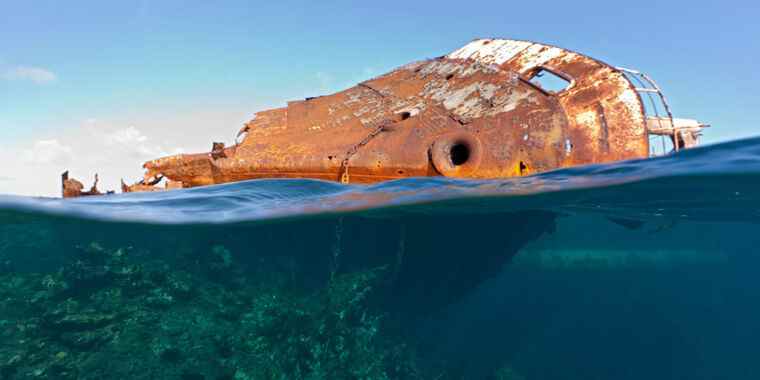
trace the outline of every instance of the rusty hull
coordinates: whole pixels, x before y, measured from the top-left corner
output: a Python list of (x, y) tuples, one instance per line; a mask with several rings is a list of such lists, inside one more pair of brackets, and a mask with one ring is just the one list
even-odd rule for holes
[[(240, 130), (234, 146), (215, 143), (210, 153), (185, 154), (156, 159), (144, 164), (145, 178), (134, 185), (123, 185), (123, 192), (163, 189), (157, 185), (164, 178), (169, 181), (164, 188), (184, 188), (261, 178), (309, 178), (356, 183), (367, 183), (419, 176), (441, 176), (463, 178), (501, 178), (519, 176), (570, 166), (647, 157), (649, 153), (648, 118), (638, 90), (622, 71), (595, 59), (561, 48), (525, 41), (480, 38), (445, 56), (409, 64), (335, 94), (289, 102), (286, 107), (260, 112)], [(535, 76), (549, 73), (567, 80), (566, 88), (553, 92), (534, 83)]]
[(75, 179), (69, 177), (69, 172), (67, 171), (61, 175), (62, 185), (62, 194), (63, 198), (73, 198), (78, 197), (100, 195), (104, 195), (97, 188), (99, 177), (96, 173), (92, 187), (88, 190), (84, 191), (84, 185), (79, 181)]

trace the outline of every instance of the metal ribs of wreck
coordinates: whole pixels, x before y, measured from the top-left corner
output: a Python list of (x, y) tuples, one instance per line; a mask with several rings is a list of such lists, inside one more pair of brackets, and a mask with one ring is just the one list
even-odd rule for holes
[[(238, 132), (234, 147), (215, 142), (210, 153), (176, 155), (146, 162), (144, 179), (133, 185), (121, 185), (124, 192), (160, 190), (166, 188), (184, 188), (261, 178), (309, 178), (356, 183), (368, 183), (418, 176), (441, 176), (463, 178), (501, 178), (519, 176), (570, 166), (649, 157), (656, 147), (649, 142), (653, 136), (663, 136), (663, 152), (695, 146), (704, 125), (694, 120), (674, 119), (660, 88), (648, 77), (636, 71), (615, 67), (576, 52), (534, 42), (498, 39), (478, 39), (445, 56), (409, 64), (335, 94), (289, 102), (286, 107), (260, 112)], [(549, 76), (564, 84), (555, 90), (542, 87), (540, 79)], [(77, 196), (76, 192), (64, 190), (64, 196)], [(157, 186), (165, 178), (166, 187)]]

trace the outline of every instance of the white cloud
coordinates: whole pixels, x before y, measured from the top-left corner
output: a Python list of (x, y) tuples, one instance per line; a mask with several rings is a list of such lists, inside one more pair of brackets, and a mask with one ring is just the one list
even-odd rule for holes
[(118, 130), (106, 135), (105, 139), (107, 144), (114, 145), (141, 144), (145, 143), (149, 139), (139, 131), (136, 127), (131, 126), (126, 128)]
[[(10, 180), (0, 180), (0, 194), (60, 196), (60, 174), (68, 170), (71, 176), (81, 181), (89, 188), (95, 173), (100, 175), (99, 187), (101, 191), (120, 189), (120, 179), (131, 184), (143, 177), (144, 171), (142, 165), (145, 161), (169, 155), (187, 152), (208, 152), (212, 141), (226, 141), (231, 143), (241, 124), (250, 119), (250, 105), (232, 109), (198, 110), (183, 113), (184, 108), (146, 112), (136, 117), (131, 116), (120, 119), (121, 115), (92, 118), (84, 115), (78, 124), (70, 125), (62, 124), (48, 129), (44, 135), (38, 134), (33, 139), (10, 141), (0, 149), (0, 175)], [(256, 105), (255, 109), (271, 108), (275, 103)], [(54, 151), (62, 153), (55, 159)], [(38, 164), (34, 162), (49, 161), (45, 164)], [(2, 69), (0, 69), (0, 81), (2, 81)]]
[(34, 143), (33, 147), (24, 151), (23, 157), (26, 162), (38, 165), (45, 165), (55, 163), (64, 164), (71, 159), (73, 150), (70, 146), (62, 144), (61, 142), (56, 139), (51, 139), (49, 140), (39, 140)]
[(61, 173), (69, 169), (72, 176), (89, 186), (95, 173), (102, 175), (99, 186), (102, 191), (119, 189), (119, 182), (122, 178), (127, 182), (134, 182), (143, 176), (142, 163), (148, 160), (172, 154), (182, 153), (181, 149), (168, 149), (153, 138), (134, 126), (119, 126), (95, 120), (87, 120), (78, 127), (65, 129), (46, 137), (23, 144), (14, 149), (0, 150), (0, 162), (14, 162), (18, 165), (9, 165), (0, 170), (0, 194), (48, 195), (53, 196), (59, 195)]
[(3, 77), (8, 80), (28, 80), (38, 84), (45, 84), (53, 82), (57, 80), (57, 76), (52, 72), (43, 68), (27, 66), (15, 66), (5, 70)]
[(128, 128), (119, 129), (106, 133), (102, 137), (103, 143), (107, 146), (117, 149), (133, 157), (147, 159), (151, 159), (172, 154), (181, 153), (181, 149), (175, 149), (171, 152), (158, 145), (151, 142), (149, 138), (138, 129), (133, 126), (126, 127)]

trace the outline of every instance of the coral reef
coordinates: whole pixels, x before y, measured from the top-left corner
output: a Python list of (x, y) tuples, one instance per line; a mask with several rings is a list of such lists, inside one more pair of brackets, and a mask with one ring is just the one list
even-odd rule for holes
[(110, 249), (93, 243), (79, 249), (77, 255), (53, 274), (0, 270), (0, 379), (96, 379), (113, 378), (146, 379), (409, 379), (421, 377), (413, 358), (413, 351), (393, 335), (384, 332), (384, 315), (373, 312), (369, 306), (374, 287), (387, 271), (383, 268), (336, 275), (323, 288), (307, 290), (286, 286), (285, 274), (274, 274), (262, 263), (261, 273), (270, 272), (268, 276), (255, 276), (240, 271), (231, 252), (218, 245), (209, 252), (165, 258), (128, 248)]

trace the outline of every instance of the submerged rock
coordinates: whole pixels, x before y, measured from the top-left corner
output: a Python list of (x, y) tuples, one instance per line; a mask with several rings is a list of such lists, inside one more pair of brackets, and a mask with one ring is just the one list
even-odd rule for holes
[[(216, 280), (220, 271), (234, 274), (232, 252), (215, 247), (210, 259), (219, 265), (196, 266), (191, 260), (174, 262), (149, 258), (151, 267), (162, 269), (166, 273), (155, 273), (144, 259), (116, 250), (90, 245), (55, 274), (11, 273), (0, 277), (0, 315), (9, 319), (0, 321), (0, 378), (5, 379), (48, 378), (63, 379), (127, 378), (132, 379), (322, 379), (378, 379), (419, 377), (408, 348), (391, 335), (383, 334), (383, 318), (372, 312), (368, 302), (374, 288), (387, 271), (380, 269), (337, 276), (322, 289), (307, 291), (283, 287), (279, 281), (269, 285), (248, 281), (243, 274), (231, 280), (238, 285), (231, 287)], [(178, 268), (196, 268), (190, 272)]]

